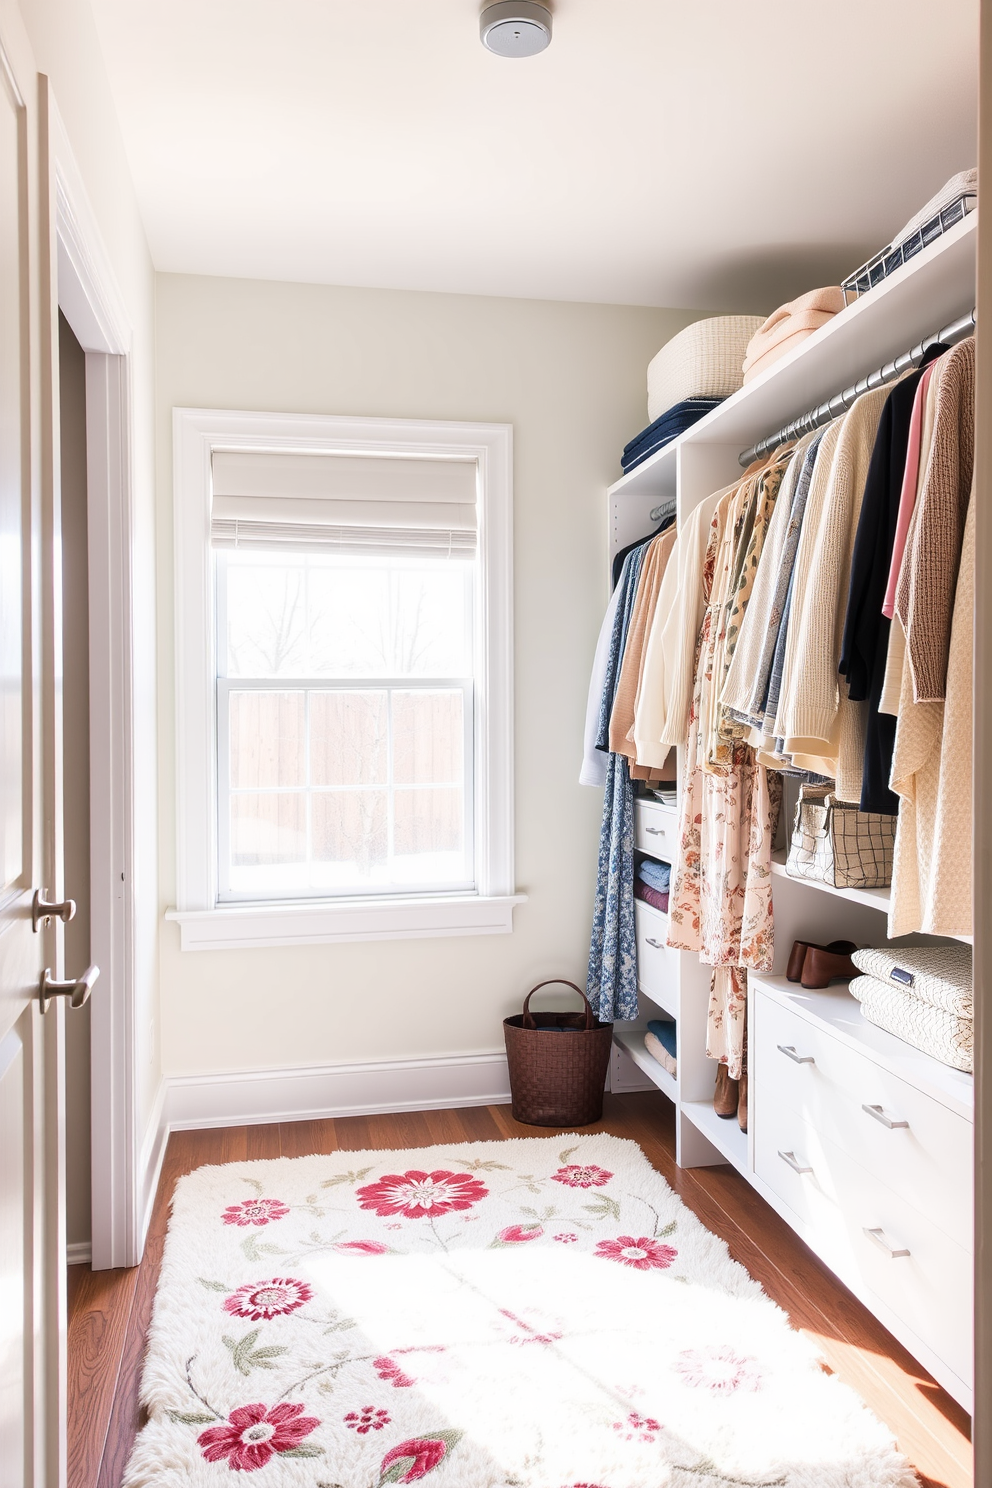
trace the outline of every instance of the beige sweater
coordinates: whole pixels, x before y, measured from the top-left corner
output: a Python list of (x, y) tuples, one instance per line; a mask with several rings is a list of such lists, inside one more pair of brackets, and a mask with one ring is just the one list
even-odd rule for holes
[(917, 932), (940, 935), (969, 935), (973, 933), (971, 840), (973, 825), (972, 748), (974, 670), (975, 534), (976, 504), (973, 485), (967, 511), (953, 610), (946, 681), (946, 702), (915, 700), (910, 659), (906, 655), (890, 785), (901, 797), (895, 850), (888, 930), (889, 938)]
[(975, 413), (975, 340), (971, 336), (942, 357), (932, 381), (936, 386), (933, 431), (927, 464), (908, 539), (896, 595), (896, 612), (904, 629), (915, 698), (919, 701), (939, 701), (944, 698), (953, 604), (974, 461)]
[(644, 557), (627, 634), (622, 662), (611, 714), (609, 735), (610, 749), (633, 760), (635, 756), (635, 747), (628, 737), (634, 718), (635, 702), (640, 678), (644, 639), (655, 608), (661, 583), (676, 536), (674, 525), (652, 541)]

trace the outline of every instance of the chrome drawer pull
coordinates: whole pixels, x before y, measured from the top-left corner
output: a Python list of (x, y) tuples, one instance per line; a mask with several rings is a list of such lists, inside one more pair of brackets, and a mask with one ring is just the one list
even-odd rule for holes
[(655, 939), (646, 936), (646, 944), (656, 949), (665, 949), (665, 946), (660, 942)]
[(815, 1060), (813, 1056), (800, 1056), (797, 1052), (794, 1046), (790, 1046), (776, 1045), (777, 1049), (792, 1061), (798, 1064), (815, 1064)]
[(886, 1241), (883, 1230), (879, 1228), (864, 1228), (863, 1233), (879, 1247), (890, 1259), (910, 1257), (910, 1250), (903, 1248), (894, 1248)]
[(909, 1122), (905, 1120), (895, 1120), (886, 1115), (881, 1105), (862, 1104), (862, 1110), (888, 1129), (909, 1128)]
[(787, 1152), (779, 1150), (778, 1155), (794, 1172), (801, 1175), (813, 1172), (813, 1167), (802, 1165), (797, 1159), (794, 1152)]
[(658, 827), (645, 826), (644, 830), (647, 834), (664, 836), (667, 835), (667, 829), (657, 828)]

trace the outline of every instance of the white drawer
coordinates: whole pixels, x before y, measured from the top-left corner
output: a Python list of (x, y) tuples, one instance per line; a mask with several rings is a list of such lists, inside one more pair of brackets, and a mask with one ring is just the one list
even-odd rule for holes
[(805, 1224), (804, 1239), (850, 1285), (870, 1291), (965, 1382), (971, 1379), (972, 1264), (970, 1255), (932, 1222), (786, 1106), (768, 1107), (764, 1103), (754, 1111), (755, 1172)]
[(677, 952), (668, 949), (666, 945), (668, 918), (642, 901), (636, 899), (634, 905), (638, 984), (646, 994), (674, 1017), (678, 1017), (678, 975)]
[(679, 840), (677, 811), (639, 799), (635, 803), (635, 822), (634, 845), (638, 850), (670, 863), (674, 863)]
[(973, 1249), (973, 1127), (967, 1120), (761, 992), (758, 987), (752, 1006), (753, 1070), (753, 1104), (757, 1123), (766, 1101), (790, 1108), (942, 1229), (966, 1250)]

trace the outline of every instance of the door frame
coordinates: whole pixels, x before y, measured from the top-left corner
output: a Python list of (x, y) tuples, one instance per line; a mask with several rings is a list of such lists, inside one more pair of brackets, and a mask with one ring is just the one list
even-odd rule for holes
[(98, 1269), (136, 1265), (143, 1249), (146, 1209), (136, 1094), (135, 956), (133, 623), (132, 328), (58, 110), (50, 100), (49, 144), (58, 268), (58, 305), (85, 353), (89, 613), (91, 958), (102, 970), (91, 1005), (91, 1156), (92, 1267)]

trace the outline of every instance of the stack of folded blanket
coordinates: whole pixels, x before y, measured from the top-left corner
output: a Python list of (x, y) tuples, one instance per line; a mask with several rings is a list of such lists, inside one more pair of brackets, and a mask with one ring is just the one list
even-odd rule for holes
[(850, 983), (850, 992), (860, 1001), (863, 1017), (943, 1063), (967, 1072), (973, 1071), (973, 989), (971, 948), (964, 944), (940, 946), (870, 949), (856, 951), (851, 958), (862, 974)]
[(627, 473), (684, 432), (721, 402), (720, 398), (694, 397), (684, 399), (668, 409), (625, 446), (621, 459), (622, 468)]
[(677, 1064), (676, 1023), (670, 1019), (650, 1019), (644, 1037), (644, 1046), (648, 1053), (674, 1077), (677, 1072)]
[(668, 914), (671, 867), (666, 863), (662, 863), (649, 858), (643, 858), (635, 870), (634, 895), (661, 912)]
[(755, 333), (748, 344), (743, 365), (743, 385), (762, 373), (778, 359), (790, 352), (845, 308), (845, 296), (840, 286), (830, 286), (811, 291), (780, 307), (770, 315)]

